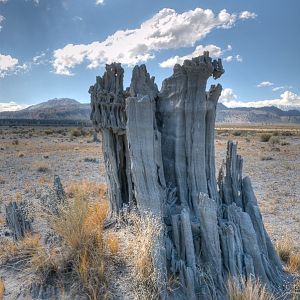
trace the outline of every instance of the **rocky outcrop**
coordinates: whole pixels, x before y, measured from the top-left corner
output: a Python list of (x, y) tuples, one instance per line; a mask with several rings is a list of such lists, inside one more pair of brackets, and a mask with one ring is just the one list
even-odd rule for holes
[[(92, 112), (91, 117), (94, 127), (102, 132), (102, 143), (108, 181), (112, 220), (122, 213), (123, 208), (137, 208), (141, 215), (149, 211), (160, 219), (165, 229), (164, 234), (158, 240), (155, 260), (156, 266), (161, 271), (160, 286), (160, 294), (163, 299), (227, 299), (226, 282), (229, 277), (234, 277), (237, 282), (250, 278), (257, 278), (271, 290), (275, 292), (282, 289), (287, 277), (282, 268), (281, 263), (265, 230), (250, 180), (242, 177), (242, 159), (236, 152), (236, 144), (228, 143), (227, 156), (217, 182), (215, 172), (214, 135), (217, 102), (222, 90), (221, 85), (212, 85), (207, 93), (206, 86), (209, 77), (219, 78), (224, 72), (221, 61), (213, 61), (206, 51), (202, 56), (185, 61), (182, 66), (176, 65), (172, 76), (164, 81), (160, 92), (144, 66), (136, 66), (133, 71), (132, 81), (129, 89), (123, 90), (123, 70), (119, 64), (107, 65), (104, 77), (98, 77), (95, 85), (90, 88)], [(181, 283), (179, 287), (166, 290), (167, 279), (172, 277)]]
[(15, 240), (20, 240), (25, 237), (26, 234), (31, 232), (32, 230), (32, 226), (30, 218), (28, 217), (26, 203), (24, 202), (16, 203), (18, 202), (11, 202), (5, 206), (6, 220), (6, 225), (10, 231), (12, 236)]

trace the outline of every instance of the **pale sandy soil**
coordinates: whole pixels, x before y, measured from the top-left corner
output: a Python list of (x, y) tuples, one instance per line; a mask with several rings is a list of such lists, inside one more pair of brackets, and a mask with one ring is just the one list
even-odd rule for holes
[[(218, 170), (226, 153), (226, 144), (228, 139), (238, 142), (238, 150), (244, 159), (244, 174), (251, 177), (253, 185), (267, 229), (274, 241), (290, 235), (300, 247), (300, 132), (300, 127), (281, 127), (267, 126), (263, 128), (256, 126), (223, 125), (217, 126), (216, 145), (216, 164)], [(1, 127), (0, 132), (0, 201), (2, 205), (2, 219), (3, 217), (3, 204), (8, 201), (18, 199), (39, 198), (45, 186), (52, 184), (54, 174), (59, 174), (65, 187), (70, 182), (85, 179), (98, 182), (105, 182), (105, 176), (101, 143), (89, 143), (93, 137), (89, 134), (85, 136), (71, 137), (72, 128), (9, 128)], [(268, 142), (260, 142), (261, 131), (278, 132), (279, 143), (272, 145)], [(281, 132), (292, 132), (293, 136), (283, 136)], [(37, 171), (40, 166), (49, 168), (44, 172)], [(96, 162), (88, 162), (84, 159), (94, 159)], [(273, 160), (261, 160), (268, 156)]]

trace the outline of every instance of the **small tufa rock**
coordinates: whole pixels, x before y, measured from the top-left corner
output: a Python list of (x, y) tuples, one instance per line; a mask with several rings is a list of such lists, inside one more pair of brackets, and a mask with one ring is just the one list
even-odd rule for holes
[(16, 202), (12, 202), (5, 206), (6, 216), (6, 224), (9, 229), (11, 232), (15, 240), (19, 240), (23, 238), (27, 232), (31, 232), (32, 230), (31, 222), (26, 215), (26, 203), (22, 202), (18, 205)]
[(54, 187), (57, 197), (57, 198), (60, 202), (64, 200), (65, 198), (65, 193), (63, 187), (61, 183), (60, 177), (58, 175), (54, 175)]

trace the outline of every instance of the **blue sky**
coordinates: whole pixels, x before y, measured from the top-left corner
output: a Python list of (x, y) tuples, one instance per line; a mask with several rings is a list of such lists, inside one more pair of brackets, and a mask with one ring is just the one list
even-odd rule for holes
[(103, 67), (106, 62), (121, 61), (125, 69), (125, 85), (129, 85), (133, 64), (146, 63), (149, 73), (155, 77), (159, 87), (163, 79), (171, 75), (173, 63), (181, 63), (184, 59), (201, 54), (203, 50), (209, 49), (212, 56), (222, 58), (226, 73), (218, 80), (224, 88), (220, 101), (229, 106), (252, 106), (275, 105), (282, 108), (300, 108), (300, 59), (300, 20), (298, 16), (300, 9), (300, 1), (296, 0), (281, 1), (267, 0), (212, 0), (208, 1), (194, 0), (134, 0), (0, 0), (0, 110), (16, 109), (53, 98), (67, 97), (76, 99), (82, 102), (89, 102), (88, 88), (95, 82), (95, 76), (103, 73)]

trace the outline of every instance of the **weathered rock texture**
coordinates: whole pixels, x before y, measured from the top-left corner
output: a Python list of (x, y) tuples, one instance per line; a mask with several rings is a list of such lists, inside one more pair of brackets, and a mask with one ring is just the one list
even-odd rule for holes
[(16, 203), (18, 202), (10, 202), (9, 204), (5, 206), (6, 216), (6, 224), (10, 231), (11, 231), (12, 235), (15, 240), (20, 240), (25, 237), (26, 233), (28, 233), (32, 231), (32, 227), (31, 222), (27, 215), (26, 203), (24, 202)]
[[(103, 77), (98, 77), (95, 85), (90, 88), (92, 110), (91, 117), (95, 128), (102, 131), (103, 149), (108, 180), (112, 219), (122, 212), (123, 207), (136, 207), (141, 214), (149, 211), (164, 222), (166, 231), (158, 243), (155, 260), (157, 266), (161, 271), (161, 298), (166, 299), (226, 299), (226, 282), (229, 276), (233, 276), (237, 281), (242, 283), (242, 278), (258, 278), (270, 289), (274, 291), (282, 289), (286, 278), (281, 264), (263, 224), (262, 219), (249, 177), (242, 178), (242, 159), (236, 152), (236, 145), (229, 141), (226, 160), (217, 180), (215, 174), (214, 129), (217, 102), (222, 89), (221, 85), (214, 85), (206, 92), (207, 79), (212, 76), (217, 80), (224, 72), (220, 60), (212, 61), (207, 52), (204, 55), (184, 62), (182, 66), (176, 65), (172, 76), (164, 81), (160, 93), (153, 79), (147, 72), (145, 65), (134, 67), (130, 88), (123, 91), (123, 70), (120, 64), (115, 63), (107, 66)], [(172, 292), (167, 292), (165, 283), (170, 276), (177, 277), (181, 285)]]

